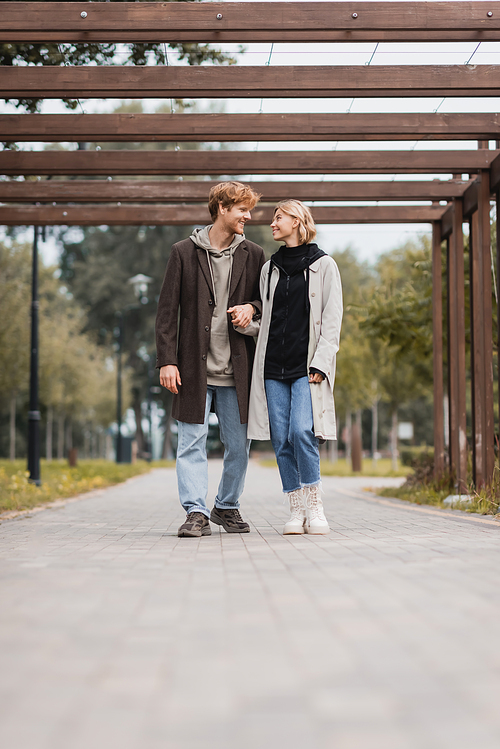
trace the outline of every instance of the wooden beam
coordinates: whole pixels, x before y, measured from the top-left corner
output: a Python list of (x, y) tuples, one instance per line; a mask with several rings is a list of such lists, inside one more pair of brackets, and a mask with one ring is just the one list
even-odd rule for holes
[(439, 222), (435, 222), (433, 226), (432, 243), (432, 293), (433, 315), (433, 390), (434, 396), (433, 401), (434, 423), (434, 474), (437, 480), (445, 473), (444, 413), (443, 362), (443, 329), (442, 275), (441, 234)]
[(179, 141), (196, 142), (223, 141), (227, 142), (260, 141), (333, 141), (358, 140), (367, 141), (390, 140), (475, 140), (479, 138), (495, 140), (500, 138), (500, 115), (496, 113), (462, 113), (440, 114), (399, 113), (341, 114), (318, 113), (248, 114), (129, 114), (8, 114), (0, 115), (0, 133), (3, 140), (19, 142), (26, 141), (50, 142), (67, 141), (114, 142), (118, 141), (137, 142), (170, 142)]
[(500, 40), (500, 7), (498, 2), (415, 2), (409, 7), (405, 2), (358, 2), (319, 2), (192, 3), (102, 3), (72, 2), (4, 2), (0, 19), (0, 41), (123, 41), (263, 42), (298, 41), (395, 41)]
[(456, 199), (453, 204), (453, 230), (449, 238), (448, 263), (448, 327), (449, 355), (448, 359), (449, 377), (450, 442), (450, 466), (455, 476), (459, 492), (466, 493), (467, 463), (466, 408), (465, 334), (465, 298), (463, 216), (461, 200)]
[[(18, 205), (0, 206), (0, 225), (78, 225), (82, 226), (97, 225), (203, 225), (211, 222), (207, 206), (171, 205), (158, 206), (154, 205), (109, 205), (105, 206), (96, 204), (83, 206), (66, 205)], [(444, 208), (437, 206), (379, 206), (355, 207), (344, 206), (340, 207), (315, 207), (311, 209), (317, 224), (361, 224), (430, 223), (440, 219)], [(252, 224), (271, 224), (273, 213), (273, 206), (260, 206), (252, 211)]]
[(308, 152), (250, 151), (117, 151), (113, 150), (64, 152), (10, 151), (0, 151), (0, 174), (10, 175), (218, 175), (281, 174), (357, 174), (426, 173), (430, 174), (475, 173), (482, 169), (488, 169), (498, 152), (489, 149), (454, 151), (396, 151), (388, 152), (366, 151), (312, 151)]
[(453, 217), (454, 209), (452, 204), (444, 211), (441, 221), (441, 236), (442, 240), (449, 239), (450, 236), (453, 229)]
[(478, 187), (479, 183), (477, 179), (470, 183), (470, 184), (464, 192), (463, 197), (463, 210), (464, 218), (468, 218), (477, 210), (478, 204)]
[(495, 225), (496, 243), (495, 251), (496, 257), (496, 290), (497, 312), (497, 354), (496, 358), (497, 368), (498, 418), (498, 422), (500, 426), (500, 220), (500, 190), (495, 191), (496, 217), (496, 227)]
[(352, 97), (497, 96), (500, 88), (500, 66), (496, 65), (374, 66), (219, 66), (195, 66), (0, 66), (0, 97), (9, 98), (39, 97), (44, 98), (194, 98), (295, 98)]
[[(50, 202), (79, 203), (112, 202), (151, 203), (174, 202), (201, 202), (208, 199), (209, 189), (218, 182), (163, 180), (144, 182), (137, 180), (114, 180), (110, 181), (100, 180), (74, 180), (0, 181), (0, 202)], [(261, 195), (262, 202), (276, 202), (290, 197), (306, 201), (383, 201), (448, 200), (462, 195), (471, 182), (458, 180), (434, 180), (430, 181), (364, 181), (352, 182), (308, 181), (287, 182), (269, 181), (248, 183)]]

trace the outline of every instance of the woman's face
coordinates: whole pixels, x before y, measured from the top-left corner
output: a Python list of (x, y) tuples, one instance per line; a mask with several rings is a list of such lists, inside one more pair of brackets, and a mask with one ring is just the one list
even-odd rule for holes
[(298, 234), (299, 220), (278, 209), (275, 214), (273, 221), (270, 226), (272, 230), (274, 240), (284, 242), (289, 246), (295, 246), (298, 242)]

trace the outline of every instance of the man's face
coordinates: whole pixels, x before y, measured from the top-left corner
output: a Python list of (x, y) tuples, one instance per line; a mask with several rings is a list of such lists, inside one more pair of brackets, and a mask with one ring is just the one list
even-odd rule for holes
[(245, 225), (246, 222), (251, 219), (250, 209), (246, 203), (237, 203), (228, 208), (220, 207), (220, 214), (228, 231), (237, 234), (243, 234)]

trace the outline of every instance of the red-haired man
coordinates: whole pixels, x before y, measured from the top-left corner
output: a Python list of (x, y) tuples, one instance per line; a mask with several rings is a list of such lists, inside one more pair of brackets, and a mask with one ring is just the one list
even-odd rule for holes
[[(188, 516), (177, 532), (179, 536), (196, 537), (212, 533), (209, 520), (224, 527), (227, 532), (248, 533), (250, 528), (240, 515), (238, 502), (244, 487), (250, 443), (247, 439), (248, 401), (254, 351), (254, 338), (237, 333), (235, 326), (246, 327), (255, 315), (260, 315), (259, 288), (260, 271), (265, 261), (263, 249), (245, 238), (244, 227), (260, 197), (247, 185), (232, 181), (218, 184), (209, 191), (209, 208), (213, 223), (201, 229), (195, 229), (189, 238), (173, 245), (159, 300), (156, 324), (157, 366), (160, 370), (160, 383), (174, 394), (172, 415), (178, 421), (177, 476), (180, 501)], [(223, 471), (212, 512), (207, 508), (208, 470), (206, 447), (209, 414), (212, 407), (217, 415), (224, 449)]]

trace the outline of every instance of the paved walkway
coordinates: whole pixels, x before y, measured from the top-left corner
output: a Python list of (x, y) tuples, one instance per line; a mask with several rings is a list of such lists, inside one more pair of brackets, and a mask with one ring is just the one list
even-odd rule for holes
[[(500, 523), (365, 497), (360, 487), (375, 480), (325, 478), (325, 504), (333, 531), (329, 537), (283, 537), (280, 530), (286, 517), (276, 470), (251, 465), (243, 507), (253, 532), (242, 537), (218, 532), (201, 539), (178, 539), (174, 533), (183, 516), (177, 503), (174, 471), (160, 470), (62, 507), (0, 524), (0, 746), (4, 749), (387, 749), (499, 749), (500, 740)], [(210, 463), (212, 497), (221, 464)]]

